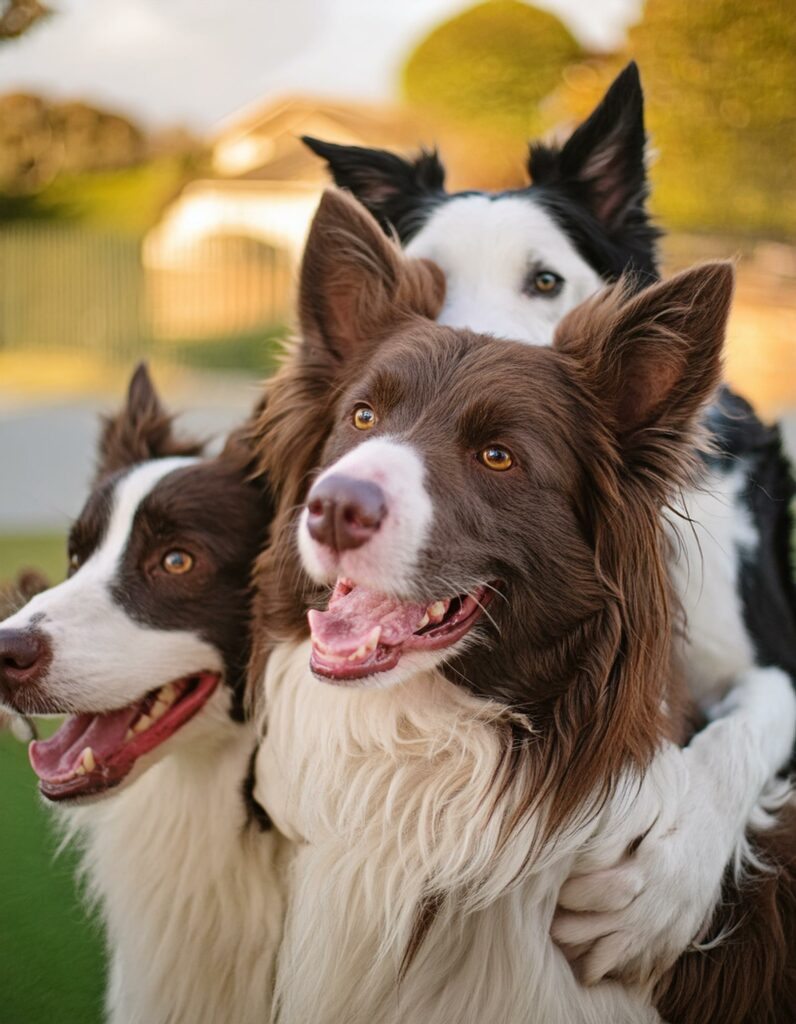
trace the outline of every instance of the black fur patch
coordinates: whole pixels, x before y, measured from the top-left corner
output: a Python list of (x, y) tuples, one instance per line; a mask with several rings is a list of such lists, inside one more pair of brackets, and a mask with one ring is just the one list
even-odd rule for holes
[(254, 793), (256, 782), (256, 761), (258, 750), (256, 746), (250, 756), (247, 774), (242, 785), (242, 793), (247, 813), (247, 823), (256, 825), (262, 833), (273, 829), (273, 823), (264, 807), (257, 801)]

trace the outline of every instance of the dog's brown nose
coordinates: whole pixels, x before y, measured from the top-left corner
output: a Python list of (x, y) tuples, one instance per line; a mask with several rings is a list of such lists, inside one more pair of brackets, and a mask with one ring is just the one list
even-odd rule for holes
[(19, 687), (35, 683), (40, 675), (48, 660), (49, 647), (43, 633), (30, 629), (23, 630), (5, 629), (0, 631), (0, 693), (6, 691), (9, 695)]
[(386, 514), (386, 501), (382, 489), (375, 483), (332, 474), (318, 481), (312, 488), (308, 497), (308, 529), (314, 540), (339, 552), (360, 547), (376, 533)]

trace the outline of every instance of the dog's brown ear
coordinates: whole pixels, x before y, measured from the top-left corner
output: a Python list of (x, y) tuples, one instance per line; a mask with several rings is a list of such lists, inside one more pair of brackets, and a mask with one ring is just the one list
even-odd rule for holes
[(412, 316), (435, 318), (441, 309), (445, 291), (444, 277), (441, 270), (429, 261), (407, 259), (395, 243), (385, 236), (372, 215), (352, 197), (341, 191), (327, 190), (323, 195), (311, 227), (301, 268), (299, 310), (304, 348), (321, 346), (335, 362), (343, 363), (362, 350), (363, 344), (369, 348), (400, 322)]
[(734, 273), (731, 263), (717, 262), (700, 265), (654, 285), (627, 300), (627, 284), (621, 282), (571, 312), (557, 329), (555, 344), (558, 349), (576, 358), (589, 388), (607, 412), (611, 427), (627, 456), (643, 457), (644, 446), (662, 441), (683, 446), (690, 444), (698, 415), (713, 394), (721, 379), (723, 345), (733, 291)]
[(173, 417), (165, 411), (159, 399), (146, 364), (141, 362), (136, 368), (130, 381), (125, 405), (116, 416), (103, 418), (98, 450), (97, 478), (143, 461), (172, 456), (192, 456), (202, 454), (203, 444), (194, 440), (176, 436), (173, 430)]

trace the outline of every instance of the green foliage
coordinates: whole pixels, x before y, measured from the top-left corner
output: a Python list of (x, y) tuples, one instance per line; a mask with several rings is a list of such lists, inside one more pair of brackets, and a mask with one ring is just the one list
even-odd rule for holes
[(36, 198), (41, 209), (54, 211), (54, 215), (79, 220), (89, 227), (140, 237), (156, 222), (166, 204), (174, 197), (185, 179), (183, 160), (173, 157), (165, 157), (152, 162), (120, 170), (60, 176)]
[(416, 106), (466, 127), (478, 127), (526, 138), (537, 133), (541, 127), (539, 105), (559, 82), (563, 69), (581, 55), (580, 47), (556, 17), (517, 0), (491, 0), (473, 7), (438, 27), (417, 48), (409, 59), (404, 72), (404, 88), (407, 98)]
[(759, 0), (754, 4), (732, 0), (712, 0), (683, 4), (662, 0), (648, 0), (642, 22), (630, 33), (628, 52), (639, 61), (648, 101), (648, 124), (660, 157), (653, 171), (655, 206), (667, 226), (786, 234), (796, 233), (796, 20), (792, 6), (779, 0)]

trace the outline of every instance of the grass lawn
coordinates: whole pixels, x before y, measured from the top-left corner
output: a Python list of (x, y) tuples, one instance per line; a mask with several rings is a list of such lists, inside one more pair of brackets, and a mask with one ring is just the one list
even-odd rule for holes
[(20, 570), (32, 568), (40, 570), (53, 583), (59, 582), (65, 575), (67, 556), (64, 536), (60, 534), (4, 535), (0, 533), (0, 582), (14, 578)]
[[(99, 1024), (102, 1018), (103, 956), (100, 929), (83, 911), (73, 883), (74, 859), (69, 852), (55, 858), (56, 841), (49, 814), (39, 798), (24, 746), (5, 733), (0, 734), (0, 1021), (7, 1024)], [(25, 567), (38, 567), (55, 581), (63, 576), (65, 559), (63, 538), (51, 536), (0, 537), (0, 579), (6, 579)]]

